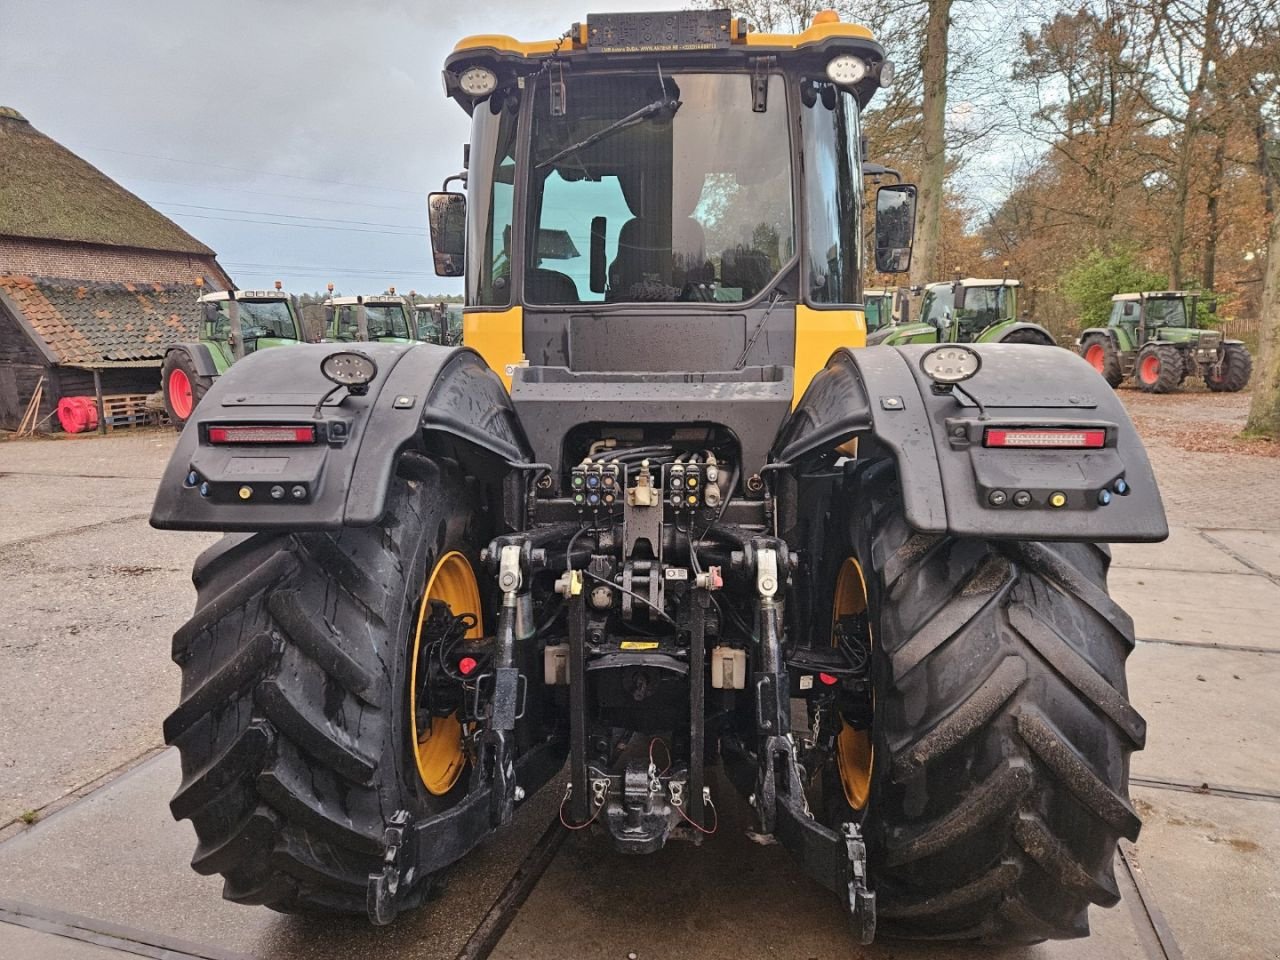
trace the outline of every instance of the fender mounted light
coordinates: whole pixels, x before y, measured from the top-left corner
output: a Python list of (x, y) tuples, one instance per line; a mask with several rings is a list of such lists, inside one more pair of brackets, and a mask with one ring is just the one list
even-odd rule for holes
[(1062, 428), (1000, 428), (988, 427), (984, 433), (983, 446), (998, 448), (1051, 449), (1099, 449), (1106, 445), (1106, 430), (1099, 428), (1080, 429)]
[(353, 394), (363, 394), (367, 389), (367, 385), (376, 377), (377, 367), (374, 361), (366, 354), (355, 351), (341, 351), (327, 355), (321, 363), (321, 372), (327, 379), (336, 384), (348, 387)]
[(207, 439), (210, 444), (233, 444), (238, 443), (257, 444), (314, 443), (316, 438), (314, 426), (274, 425), (210, 425), (207, 430)]
[(937, 346), (925, 352), (920, 358), (920, 368), (934, 383), (945, 386), (956, 384), (969, 379), (978, 373), (981, 367), (981, 358), (977, 352), (964, 345), (946, 344)]

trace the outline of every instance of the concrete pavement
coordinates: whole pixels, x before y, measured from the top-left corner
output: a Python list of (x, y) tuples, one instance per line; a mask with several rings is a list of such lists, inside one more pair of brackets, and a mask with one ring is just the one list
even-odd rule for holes
[[(362, 921), (286, 917), (221, 901), (218, 880), (196, 876), (187, 866), (194, 841), (188, 824), (171, 821), (165, 806), (178, 780), (176, 755), (160, 749), (160, 722), (176, 700), (177, 672), (168, 659), (169, 634), (191, 609), (190, 564), (212, 535), (156, 533), (144, 521), (174, 435), (158, 431), (109, 438), (0, 444), (0, 572), (9, 588), (0, 594), (0, 835), (0, 912), (0, 956), (101, 960), (115, 956), (327, 958), (377, 951), (405, 957), (453, 957), (553, 816), (560, 793), (551, 785), (523, 810), (515, 828), (462, 863), (442, 899), (386, 928), (372, 929)], [(1123, 863), (1118, 870), (1124, 902), (1112, 911), (1092, 910), (1092, 938), (1000, 953), (1005, 958), (1166, 957), (1149, 905), (1188, 957), (1275, 958), (1280, 930), (1280, 768), (1273, 745), (1280, 707), (1280, 500), (1280, 460), (1190, 453), (1155, 443), (1152, 455), (1175, 529), (1166, 545), (1116, 547), (1112, 581), (1114, 595), (1135, 617), (1141, 641), (1129, 663), (1130, 694), (1149, 725), (1148, 749), (1133, 759), (1133, 797), (1147, 825), (1133, 851), (1148, 896), (1144, 901)], [(496, 950), (499, 957), (809, 957), (954, 958), (990, 956), (990, 951), (947, 945), (880, 943), (863, 952), (852, 946), (835, 900), (802, 877), (779, 847), (754, 844), (744, 835), (745, 813), (730, 787), (719, 785), (721, 830), (698, 849), (683, 841), (651, 858), (619, 858), (597, 836), (571, 835)], [(43, 812), (32, 828), (15, 818), (28, 809)], [(1204, 510), (1204, 490), (1211, 485), (1215, 500)]]

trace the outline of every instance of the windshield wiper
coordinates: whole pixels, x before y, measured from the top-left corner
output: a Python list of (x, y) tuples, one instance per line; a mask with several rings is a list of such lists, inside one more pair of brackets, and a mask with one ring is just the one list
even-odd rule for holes
[(655, 101), (612, 123), (582, 140), (559, 151), (549, 158), (536, 165), (535, 169), (540, 170), (576, 152), (593, 145), (617, 132), (658, 116), (667, 111), (669, 116), (673, 116), (683, 102), (675, 99), (664, 99)]

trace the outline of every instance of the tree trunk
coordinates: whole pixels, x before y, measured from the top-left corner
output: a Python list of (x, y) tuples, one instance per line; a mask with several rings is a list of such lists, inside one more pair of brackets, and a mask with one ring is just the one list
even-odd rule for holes
[(939, 262), (941, 229), (945, 183), (945, 130), (949, 18), (952, 0), (928, 0), (928, 13), (923, 61), (923, 100), (922, 157), (918, 204), (916, 245), (911, 272), (911, 283), (919, 285), (943, 279), (944, 265)]
[(1216, 248), (1221, 229), (1220, 220), (1220, 199), (1225, 171), (1225, 159), (1227, 132), (1224, 124), (1217, 132), (1217, 137), (1210, 173), (1209, 192), (1206, 205), (1207, 227), (1202, 268), (1202, 285), (1204, 290), (1213, 291), (1216, 280)]
[[(1280, 217), (1272, 213), (1266, 260), (1264, 271), (1258, 356), (1255, 360), (1252, 388), (1252, 397), (1246, 431), (1280, 440)], [(1268, 197), (1272, 196), (1276, 185), (1280, 180), (1280, 140), (1264, 144), (1263, 160), (1265, 165)]]

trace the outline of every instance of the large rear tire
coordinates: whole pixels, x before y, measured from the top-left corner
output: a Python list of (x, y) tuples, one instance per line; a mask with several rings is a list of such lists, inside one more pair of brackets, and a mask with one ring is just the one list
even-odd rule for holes
[(1081, 355), (1106, 381), (1113, 388), (1118, 387), (1124, 378), (1119, 352), (1111, 337), (1100, 334), (1086, 335), (1081, 344)]
[(162, 391), (165, 408), (170, 421), (180, 430), (212, 385), (212, 379), (198, 374), (193, 360), (186, 349), (178, 348), (167, 351), (162, 367)]
[(1242, 344), (1231, 343), (1224, 345), (1224, 355), (1221, 365), (1217, 368), (1210, 367), (1204, 377), (1206, 385), (1212, 392), (1237, 392), (1245, 388), (1250, 380), (1252, 368), (1252, 360), (1248, 350)]
[[(392, 484), (382, 524), (327, 533), (229, 535), (201, 555), (192, 573), (198, 596), (195, 615), (173, 637), (173, 658), (182, 668), (181, 704), (165, 721), (165, 739), (180, 750), (184, 780), (170, 803), (174, 818), (192, 820), (199, 843), (191, 864), (198, 873), (223, 875), (225, 899), (288, 911), (314, 909), (365, 914), (368, 876), (380, 871), (384, 828), (399, 809), (418, 819), (454, 804), (467, 791), (466, 777), (449, 779), (443, 792), (426, 789), (414, 745), (410, 676), (423, 589), (444, 558), (458, 554), (474, 564), (479, 536), (476, 501), (455, 465), (408, 454)], [(398, 890), (399, 909), (416, 906), (431, 888), (432, 878), (424, 877)]]
[(1185, 378), (1185, 363), (1182, 352), (1175, 346), (1163, 344), (1149, 344), (1140, 350), (1136, 359), (1135, 380), (1139, 388), (1145, 392), (1159, 394), (1174, 392)]
[(916, 534), (906, 526), (893, 465), (881, 462), (852, 479), (848, 548), (860, 559), (871, 627), (874, 696), (871, 792), (865, 811), (846, 810), (842, 819), (862, 819), (883, 932), (913, 938), (977, 938), (1004, 943), (1087, 936), (1089, 903), (1111, 906), (1119, 899), (1112, 866), (1118, 837), (1136, 838), (1141, 824), (1127, 797), (1129, 754), (1145, 742), (1145, 721), (1127, 702), (1124, 663), (1134, 644), (1132, 620), (1107, 596), (1109, 554), (1103, 545), (988, 541)]

